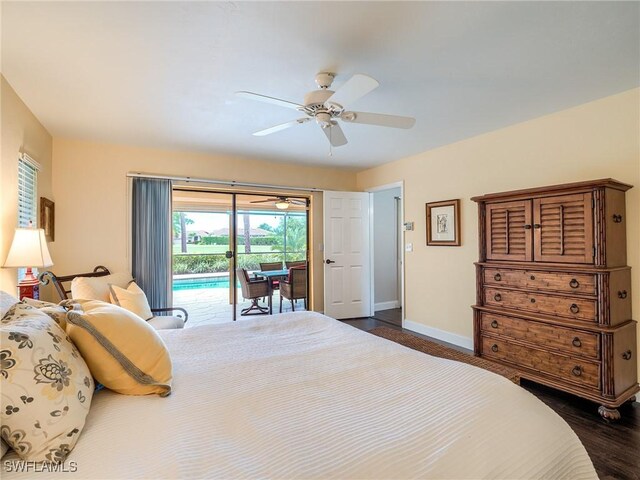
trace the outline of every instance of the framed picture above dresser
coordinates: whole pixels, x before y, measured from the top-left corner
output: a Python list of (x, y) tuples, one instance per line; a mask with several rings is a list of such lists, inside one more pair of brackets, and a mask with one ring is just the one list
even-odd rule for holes
[(517, 368), (523, 377), (579, 396), (601, 404), (598, 411), (605, 419), (616, 420), (621, 418), (617, 407), (632, 399), (638, 391), (636, 325), (631, 313), (631, 276), (626, 257), (626, 229), (625, 192), (633, 186), (610, 179), (598, 180), (484, 195), (471, 199), (478, 203), (479, 223), (479, 260), (476, 264), (477, 280), (477, 298), (474, 307), (474, 354)]

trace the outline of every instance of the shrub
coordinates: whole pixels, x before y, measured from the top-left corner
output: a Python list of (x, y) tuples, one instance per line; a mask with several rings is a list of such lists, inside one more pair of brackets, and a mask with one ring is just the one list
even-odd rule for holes
[(227, 236), (204, 236), (206, 237), (202, 237), (199, 243), (201, 245), (228, 245), (229, 241), (229, 237)]
[(173, 256), (173, 273), (176, 274), (214, 273), (227, 271), (229, 262), (228, 261), (223, 254), (219, 255), (211, 254), (178, 254)]
[[(278, 245), (278, 243), (282, 243), (279, 237), (275, 236), (266, 236), (264, 237), (255, 237), (251, 238), (251, 245), (261, 246), (268, 245)], [(243, 244), (239, 238), (238, 244)]]
[[(229, 261), (224, 254), (175, 254), (173, 257), (173, 274), (187, 274), (210, 273), (226, 272), (229, 268)], [(238, 267), (250, 270), (260, 270), (260, 263), (273, 262), (284, 262), (284, 253), (264, 253), (248, 254), (238, 253), (237, 257), (238, 261)], [(287, 254), (287, 260), (297, 260), (304, 259), (304, 253), (298, 254)]]
[[(229, 245), (229, 236), (208, 236), (206, 237), (202, 237), (198, 244), (201, 245)], [(265, 237), (251, 237), (251, 245), (262, 246), (267, 245), (272, 246), (277, 244), (282, 243), (280, 238), (276, 236), (269, 236)], [(237, 245), (244, 245), (244, 241), (243, 237), (237, 237)]]

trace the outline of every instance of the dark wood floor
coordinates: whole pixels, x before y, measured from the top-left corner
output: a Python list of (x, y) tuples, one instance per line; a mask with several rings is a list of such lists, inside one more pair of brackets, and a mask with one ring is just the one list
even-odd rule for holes
[[(585, 447), (601, 480), (640, 480), (640, 403), (636, 402), (624, 404), (620, 409), (622, 417), (620, 421), (612, 423), (603, 420), (597, 412), (597, 405), (582, 399), (523, 379), (521, 386), (540, 399), (562, 417), (576, 433)], [(424, 336), (408, 330), (403, 330), (401, 326), (401, 309), (375, 312), (374, 317), (344, 320), (344, 322), (365, 331), (383, 326), (396, 329), (449, 346), (456, 349), (473, 354), (466, 349)]]

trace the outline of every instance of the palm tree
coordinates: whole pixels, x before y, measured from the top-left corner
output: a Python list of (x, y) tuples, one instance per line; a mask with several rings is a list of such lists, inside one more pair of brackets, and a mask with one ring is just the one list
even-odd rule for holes
[(179, 235), (181, 239), (181, 253), (187, 253), (187, 238), (186, 225), (193, 224), (194, 222), (192, 219), (188, 218), (184, 212), (174, 212), (172, 216), (173, 230), (173, 237), (177, 239)]
[[(280, 218), (280, 223), (275, 227), (274, 232), (277, 237), (277, 243), (271, 247), (273, 251), (284, 251), (286, 248), (286, 252), (306, 252), (307, 246), (307, 230), (306, 219), (287, 215), (286, 222), (284, 216)], [(286, 235), (286, 247), (285, 245), (285, 233)], [(285, 224), (286, 226), (286, 234), (285, 231)]]
[(244, 215), (243, 213), (243, 218), (244, 232), (243, 230), (244, 243), (245, 253), (251, 253), (250, 236), (250, 215), (245, 213)]

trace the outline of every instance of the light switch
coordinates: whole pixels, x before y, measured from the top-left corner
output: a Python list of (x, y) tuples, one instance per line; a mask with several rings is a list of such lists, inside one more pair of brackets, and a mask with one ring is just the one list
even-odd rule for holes
[(413, 244), (411, 243), (407, 243), (405, 246), (405, 251), (408, 252), (412, 252), (413, 250)]

